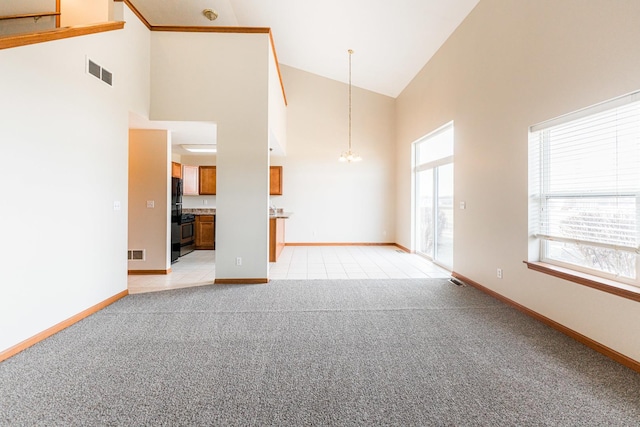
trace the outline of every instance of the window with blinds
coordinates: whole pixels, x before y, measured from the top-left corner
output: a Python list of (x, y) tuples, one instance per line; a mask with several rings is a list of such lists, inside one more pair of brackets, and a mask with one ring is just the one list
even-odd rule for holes
[(640, 91), (530, 127), (529, 139), (530, 224), (533, 236), (540, 240), (540, 261), (567, 267), (639, 286), (638, 263), (640, 240)]

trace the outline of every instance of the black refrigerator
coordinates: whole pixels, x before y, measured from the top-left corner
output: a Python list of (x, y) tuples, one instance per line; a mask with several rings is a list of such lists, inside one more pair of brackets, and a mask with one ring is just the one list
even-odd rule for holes
[(182, 179), (178, 178), (172, 177), (171, 192), (171, 263), (177, 261), (180, 255), (181, 226), (182, 208)]

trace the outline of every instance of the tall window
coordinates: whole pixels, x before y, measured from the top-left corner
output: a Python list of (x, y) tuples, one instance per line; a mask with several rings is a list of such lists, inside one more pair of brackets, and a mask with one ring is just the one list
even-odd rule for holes
[(540, 260), (549, 263), (640, 286), (638, 257), (640, 245), (640, 91), (531, 127), (529, 136), (530, 214), (532, 233), (540, 242)]
[(415, 183), (415, 233), (416, 251), (421, 254), (450, 269), (453, 267), (453, 124), (450, 123), (415, 143), (414, 152), (415, 165), (414, 169)]

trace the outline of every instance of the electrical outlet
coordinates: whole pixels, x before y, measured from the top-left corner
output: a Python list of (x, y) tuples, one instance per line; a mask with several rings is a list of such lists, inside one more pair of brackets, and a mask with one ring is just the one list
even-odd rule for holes
[(242, 264), (242, 259), (241, 257), (237, 257), (236, 260), (236, 266), (241, 266)]
[(146, 204), (147, 208), (153, 208), (155, 207), (155, 203), (154, 200), (147, 200)]
[(501, 268), (497, 268), (497, 278), (502, 279), (503, 277), (503, 270)]

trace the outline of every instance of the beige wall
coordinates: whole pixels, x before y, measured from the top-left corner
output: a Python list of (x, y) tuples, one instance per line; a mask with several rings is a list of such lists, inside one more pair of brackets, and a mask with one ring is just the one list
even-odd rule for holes
[[(454, 270), (467, 277), (628, 356), (640, 361), (640, 335), (635, 332), (640, 307), (637, 303), (527, 270), (523, 262), (528, 257), (527, 132), (530, 125), (640, 88), (640, 56), (636, 54), (640, 37), (640, 1), (582, 0), (482, 0), (446, 43), (397, 99), (397, 217), (397, 241), (407, 247), (411, 242), (411, 143), (450, 120), (455, 122), (455, 207), (465, 200), (467, 210), (456, 209)], [(504, 280), (496, 279), (497, 267), (504, 269)]]
[(286, 241), (290, 243), (311, 242), (335, 243), (340, 242), (394, 242), (395, 171), (394, 158), (395, 99), (354, 87), (352, 93), (352, 147), (365, 159), (359, 163), (339, 163), (338, 158), (348, 147), (348, 85), (287, 66), (281, 66), (288, 100), (287, 115), (287, 157), (272, 157), (271, 164), (283, 166), (283, 196), (271, 196), (273, 204), (295, 213), (286, 223)]
[(69, 26), (89, 24), (109, 21), (110, 17), (110, 12), (113, 7), (113, 0), (61, 0), (61, 27)]
[[(166, 270), (170, 268), (170, 188), (170, 136), (167, 130), (150, 130), (130, 129), (129, 134), (129, 174), (128, 249), (134, 250), (145, 250), (145, 261), (128, 261), (128, 270)], [(154, 208), (147, 207), (148, 200), (153, 202)]]

